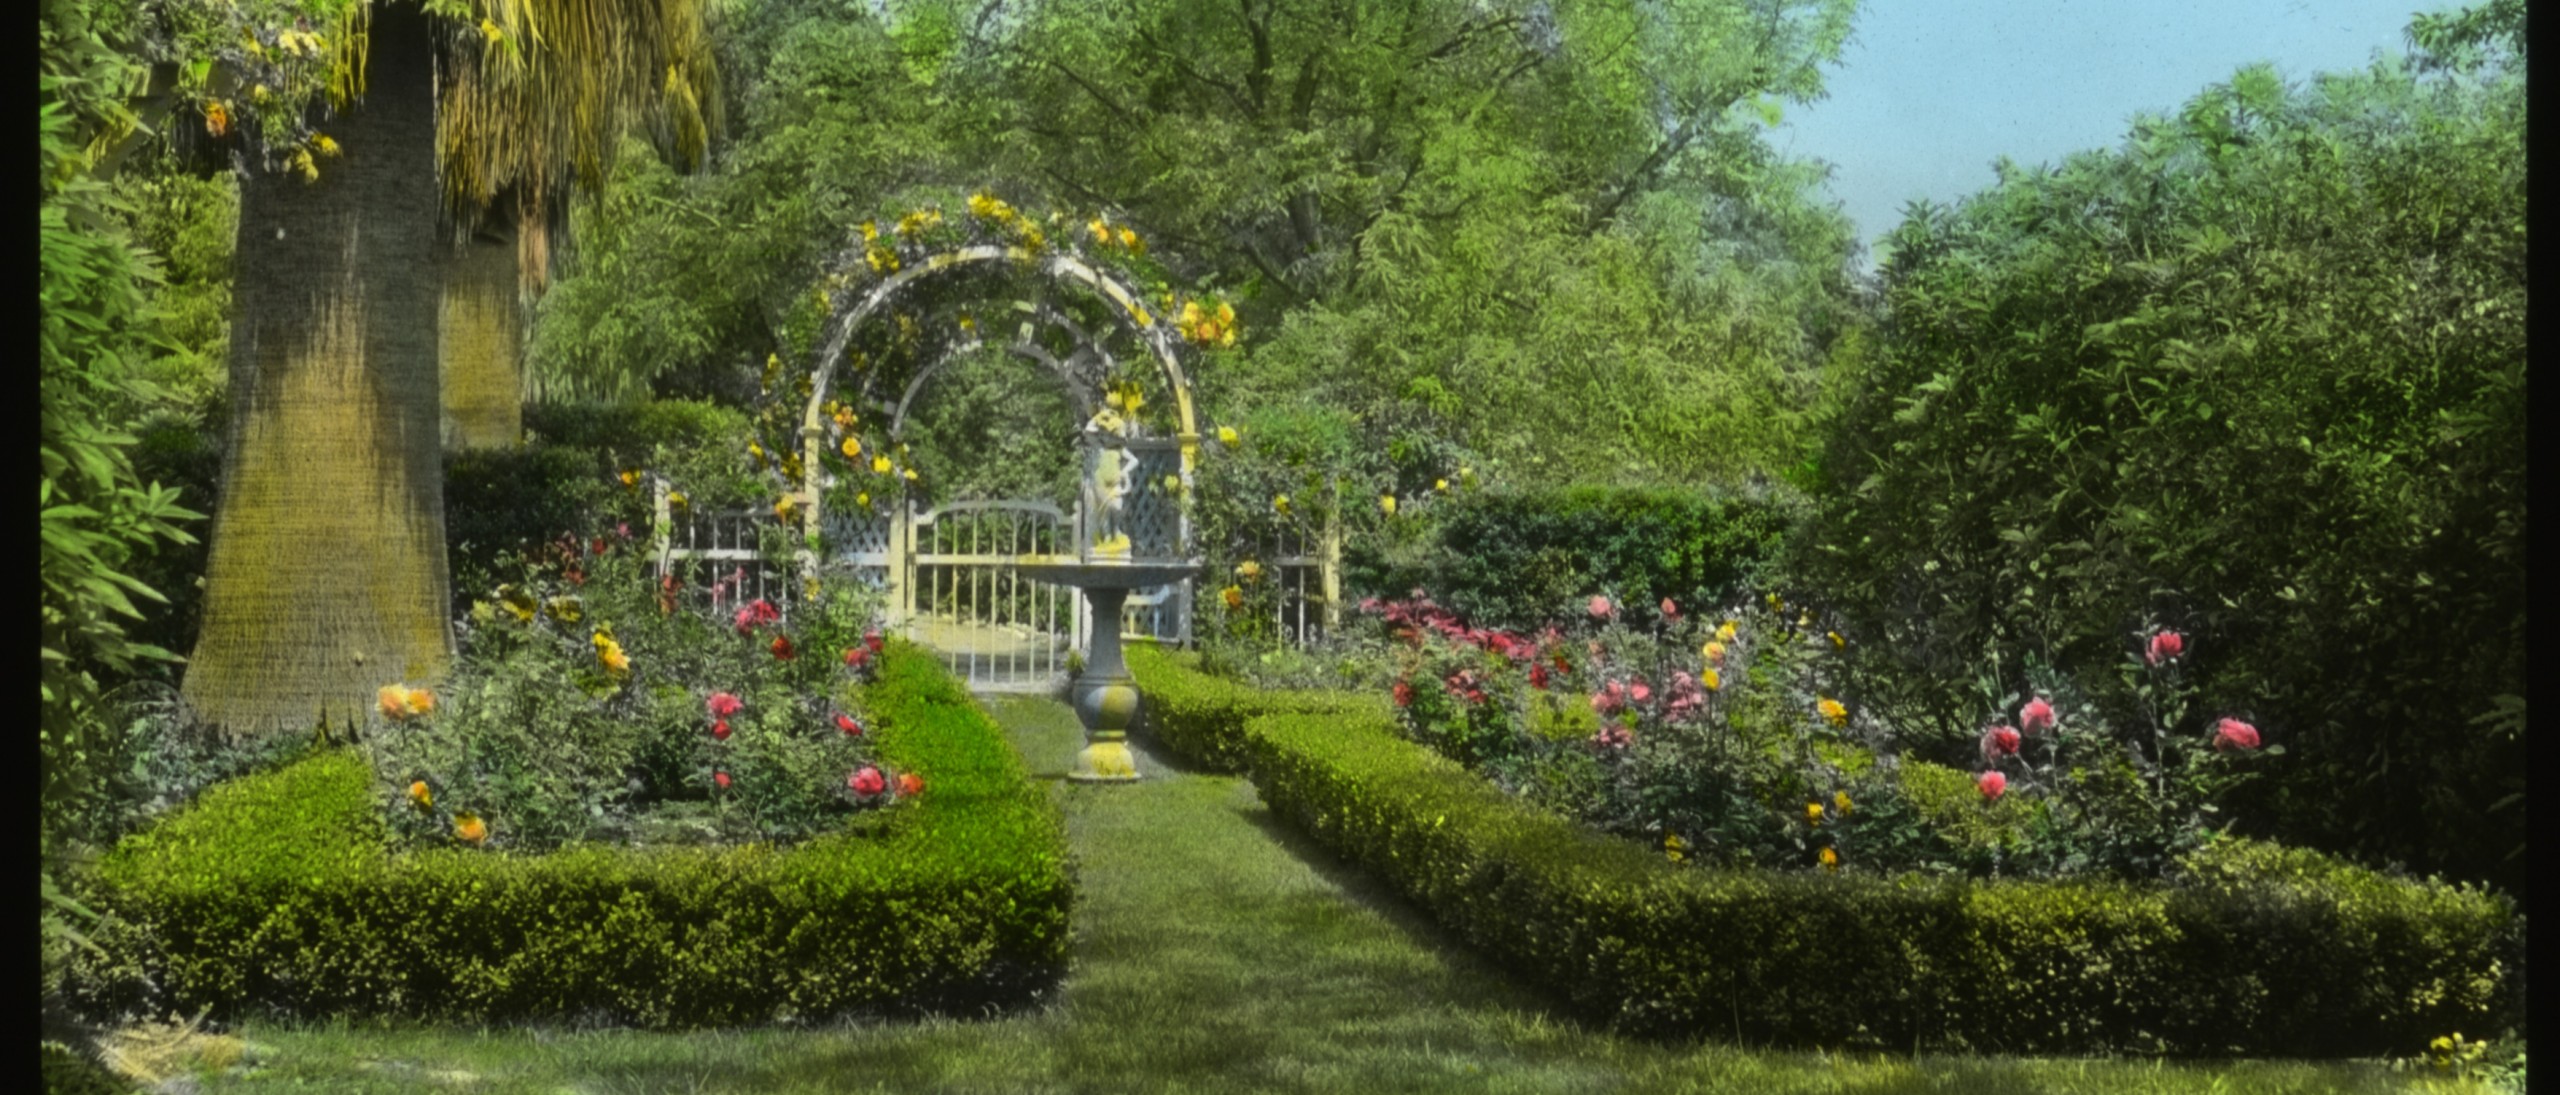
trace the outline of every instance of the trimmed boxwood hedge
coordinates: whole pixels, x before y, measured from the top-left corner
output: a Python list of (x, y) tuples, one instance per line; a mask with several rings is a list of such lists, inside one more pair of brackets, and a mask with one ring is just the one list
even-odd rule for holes
[(1262, 690), (1196, 671), (1194, 654), (1163, 649), (1148, 643), (1132, 643), (1124, 649), (1125, 659), (1144, 696), (1142, 730), (1152, 740), (1195, 768), (1224, 773), (1244, 773), (1246, 760), (1244, 723), (1252, 717), (1277, 712), (1332, 712), (1373, 708), (1384, 710), (1383, 699), (1342, 693)]
[(990, 719), (928, 653), (893, 644), (869, 693), (881, 760), (926, 780), (922, 796), (795, 847), (578, 847), (534, 857), (451, 849), (388, 855), (361, 757), (342, 749), (211, 790), (194, 806), (123, 842), (99, 863), (99, 894), (119, 923), (108, 948), (123, 959), (74, 976), (93, 1011), (135, 1006), (145, 976), (165, 994), (151, 1005), (230, 1014), (243, 1007), (294, 1016), (395, 1014), (448, 1022), (569, 1017), (647, 1026), (698, 1026), (1001, 1005), (1063, 972), (1071, 898), (1061, 817)]
[(1420, 903), (1458, 935), (1602, 1021), (1648, 1033), (1719, 1034), (1797, 1044), (1867, 1044), (2007, 1053), (2096, 1052), (2335, 1056), (2411, 1051), (2449, 1030), (2495, 1030), (2520, 1020), (2523, 922), (2507, 899), (2470, 888), (2395, 880), (2310, 852), (2233, 839), (2190, 858), (2182, 883), (2152, 887), (2103, 881), (1999, 881), (1686, 869), (1513, 800), (1438, 754), (1402, 739), (1382, 716), (1286, 714), (1254, 718), (1246, 728), (1253, 780), (1270, 806)]
[(2093, 1052), (2333, 1056), (2415, 1051), (2448, 1031), (2494, 1031), (2523, 1020), (2524, 921), (2506, 898), (2469, 888), (2390, 879), (2317, 853), (2233, 838), (2189, 857), (2178, 884), (2145, 886), (2104, 880), (2022, 881), (1684, 868), (1511, 798), (1455, 763), (1396, 734), (1388, 706), (1369, 697), (1262, 692), (1205, 677), (1154, 651), (1131, 660), (1151, 705), (1208, 755), (1241, 753), (1270, 808), (1397, 888), (1459, 936), (1596, 1020), (1631, 1031), (1811, 1044), (2015, 1053)]

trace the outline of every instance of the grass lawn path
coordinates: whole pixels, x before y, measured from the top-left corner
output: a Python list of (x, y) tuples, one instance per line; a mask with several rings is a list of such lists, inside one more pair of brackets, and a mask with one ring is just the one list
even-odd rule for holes
[(1180, 771), (1140, 749), (1140, 783), (1092, 787), (1063, 780), (1082, 736), (1068, 707), (1050, 700), (999, 698), (988, 701), (1039, 779), (1050, 783), (1066, 810), (1079, 887), (1071, 972), (1050, 1001), (1004, 1018), (705, 1032), (478, 1030), (349, 1024), (301, 1028), (249, 1023), (236, 1032), (254, 1049), (249, 1064), (196, 1075), (201, 1091), (491, 1091), (555, 1093), (832, 1092), (2281, 1092), (2486, 1090), (2359, 1064), (2249, 1061), (2205, 1064), (1963, 1057), (1881, 1058), (1654, 1044), (1611, 1036), (1565, 1020), (1443, 935), (1420, 914), (1273, 817), (1245, 779)]

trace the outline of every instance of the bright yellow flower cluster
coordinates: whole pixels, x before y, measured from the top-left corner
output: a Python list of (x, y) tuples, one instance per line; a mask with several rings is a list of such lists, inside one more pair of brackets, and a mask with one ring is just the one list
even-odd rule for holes
[(938, 226), (944, 221), (940, 209), (932, 208), (913, 210), (901, 218), (896, 227), (897, 233), (902, 236), (913, 236), (927, 229)]
[(599, 628), (592, 638), (599, 663), (612, 675), (618, 679), (629, 675), (630, 661), (626, 653), (605, 629)]
[(1145, 403), (1142, 387), (1134, 380), (1113, 381), (1106, 389), (1105, 402), (1108, 407), (1125, 415), (1134, 418)]
[(1087, 229), (1097, 245), (1105, 247), (1116, 245), (1128, 251), (1133, 255), (1143, 255), (1145, 251), (1144, 241), (1129, 227), (1111, 225), (1104, 217), (1096, 216), (1088, 220)]
[(1177, 328), (1182, 337), (1195, 345), (1206, 346), (1232, 347), (1236, 340), (1236, 321), (1232, 304), (1221, 302), (1212, 310), (1203, 308), (1197, 300), (1183, 302), (1177, 321)]

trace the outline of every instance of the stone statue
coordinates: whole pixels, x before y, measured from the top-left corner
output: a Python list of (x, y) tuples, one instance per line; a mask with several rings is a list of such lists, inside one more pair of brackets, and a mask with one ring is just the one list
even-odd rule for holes
[(1087, 462), (1083, 501), (1091, 524), (1091, 556), (1127, 559), (1131, 552), (1131, 539), (1127, 526), (1128, 496), (1135, 483), (1139, 457), (1127, 447), (1129, 426), (1116, 411), (1106, 408), (1099, 410), (1084, 428)]

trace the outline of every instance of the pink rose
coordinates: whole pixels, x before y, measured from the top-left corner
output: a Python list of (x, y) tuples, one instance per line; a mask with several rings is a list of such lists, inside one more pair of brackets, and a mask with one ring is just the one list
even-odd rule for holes
[(2005, 775), (1997, 771), (1985, 771), (1977, 777), (1977, 786), (1987, 799), (1996, 800), (2005, 792), (2007, 781)]
[(2183, 652), (2183, 635), (2174, 631), (2164, 630), (2153, 635), (2150, 640), (2146, 654), (2147, 663), (2155, 666), (2167, 661), (2180, 657)]
[(1594, 595), (1590, 600), (1588, 606), (1589, 615), (1596, 619), (1605, 619), (1609, 617), (1612, 611), (1612, 606), (1609, 598), (1604, 595)]
[(2256, 749), (2261, 745), (2258, 731), (2251, 724), (2227, 717), (2218, 721), (2215, 728), (2214, 744), (2218, 750), (2235, 747), (2243, 749)]
[(1629, 691), (1629, 697), (1634, 703), (1641, 704), (1648, 702), (1651, 696), (1651, 688), (1639, 677), (1633, 681)]
[(708, 711), (716, 718), (723, 719), (741, 709), (742, 704), (738, 697), (726, 692), (715, 692), (708, 700)]
[(2055, 712), (2050, 703), (2043, 697), (2039, 696), (2031, 700), (2022, 708), (2020, 716), (2020, 728), (2024, 733), (2033, 734), (2052, 729), (2055, 724)]
[(1662, 600), (1660, 607), (1662, 613), (1665, 617), (1677, 619), (1678, 610), (1674, 601), (1667, 597)]
[(855, 794), (867, 796), (880, 794), (886, 787), (885, 776), (875, 767), (865, 765), (849, 775), (847, 785)]

